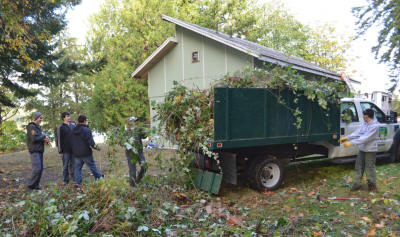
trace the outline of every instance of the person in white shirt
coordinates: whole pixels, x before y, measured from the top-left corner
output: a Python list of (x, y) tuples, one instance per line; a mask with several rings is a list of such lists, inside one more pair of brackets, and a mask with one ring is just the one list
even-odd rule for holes
[(359, 154), (356, 160), (355, 167), (355, 175), (351, 191), (358, 191), (361, 187), (361, 180), (365, 170), (367, 179), (369, 191), (377, 191), (376, 180), (376, 165), (375, 167), (379, 127), (379, 123), (374, 117), (374, 112), (371, 108), (363, 111), (364, 124), (351, 134), (346, 137), (341, 138), (339, 141), (340, 143), (344, 143), (344, 147), (349, 147), (353, 145), (357, 145), (359, 149)]

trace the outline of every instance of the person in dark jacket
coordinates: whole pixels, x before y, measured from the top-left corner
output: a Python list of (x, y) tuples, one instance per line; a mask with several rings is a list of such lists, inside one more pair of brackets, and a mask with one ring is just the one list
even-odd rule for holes
[(72, 148), (72, 135), (73, 129), (75, 125), (71, 123), (70, 113), (68, 112), (65, 112), (61, 113), (61, 118), (64, 122), (60, 125), (59, 125), (57, 129), (56, 144), (58, 148), (58, 152), (62, 155), (63, 169), (63, 180), (64, 184), (68, 184), (69, 182), (69, 178), (70, 174), (72, 179), (73, 177), (73, 171)]
[(77, 126), (73, 129), (72, 140), (72, 153), (74, 165), (74, 180), (76, 184), (81, 185), (82, 181), (82, 168), (85, 163), (91, 171), (96, 180), (105, 176), (99, 172), (96, 166), (93, 156), (92, 152), (92, 148), (95, 149), (100, 150), (99, 146), (96, 145), (93, 139), (92, 133), (90, 129), (88, 128), (87, 123), (87, 119), (85, 115), (80, 115), (78, 118), (78, 122)]
[(44, 144), (50, 142), (49, 138), (45, 136), (42, 132), (40, 125), (43, 120), (43, 115), (39, 112), (33, 112), (33, 119), (35, 120), (27, 125), (27, 144), (30, 155), (31, 162), (32, 168), (32, 174), (30, 178), (27, 183), (28, 189), (32, 190), (37, 189), (35, 190), (40, 190), (39, 185), (43, 170), (43, 162)]
[[(141, 180), (144, 175), (146, 171), (145, 157), (143, 153), (143, 146), (142, 141), (145, 137), (145, 135), (142, 128), (137, 125), (138, 118), (134, 117), (129, 117), (127, 120), (127, 128), (126, 130), (127, 140), (124, 145), (126, 150), (125, 151), (126, 156), (128, 164), (129, 172), (129, 184), (133, 187)], [(139, 163), (140, 167), (140, 172), (136, 176), (136, 164)]]

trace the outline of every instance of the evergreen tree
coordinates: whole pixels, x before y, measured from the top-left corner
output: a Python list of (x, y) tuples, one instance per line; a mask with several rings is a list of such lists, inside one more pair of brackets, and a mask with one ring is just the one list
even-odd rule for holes
[(80, 0), (56, 0), (58, 1), (42, 0), (29, 1), (23, 0), (0, 0), (0, 111), (4, 110), (4, 106), (16, 106), (7, 94), (9, 91), (17, 98), (23, 98), (34, 95), (38, 92), (28, 88), (32, 85), (43, 86), (55, 85), (66, 79), (74, 68), (74, 63), (66, 57), (62, 62), (58, 60), (63, 56), (63, 52), (54, 52), (59, 42), (59, 38), (55, 37), (66, 27), (65, 13), (69, 8), (80, 3)]
[(379, 29), (379, 34), (377, 38), (378, 44), (371, 49), (373, 53), (375, 53), (376, 58), (379, 58), (381, 62), (391, 65), (392, 74), (394, 85), (390, 90), (394, 90), (399, 81), (400, 75), (400, 0), (367, 0), (368, 4), (365, 6), (353, 8), (353, 14), (359, 19), (357, 23), (359, 27), (359, 35), (362, 35), (375, 24)]

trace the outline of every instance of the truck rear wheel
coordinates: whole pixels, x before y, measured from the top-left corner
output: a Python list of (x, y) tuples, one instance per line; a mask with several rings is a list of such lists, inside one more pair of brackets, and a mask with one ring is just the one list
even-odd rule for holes
[(255, 189), (260, 190), (268, 190), (270, 191), (278, 189), (282, 183), (284, 175), (284, 167), (283, 162), (277, 159), (258, 159), (253, 167), (253, 169), (251, 170), (253, 178), (252, 179), (252, 185)]

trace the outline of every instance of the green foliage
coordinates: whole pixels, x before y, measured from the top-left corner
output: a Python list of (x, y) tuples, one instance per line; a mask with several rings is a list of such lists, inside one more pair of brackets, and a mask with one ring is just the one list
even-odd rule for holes
[(23, 149), (25, 146), (26, 138), (26, 134), (25, 132), (18, 129), (16, 123), (13, 121), (4, 121), (0, 126), (0, 152), (4, 152), (17, 151)]
[(54, 85), (65, 79), (65, 75), (74, 67), (74, 63), (67, 58), (61, 61), (56, 62), (63, 56), (63, 52), (54, 52), (60, 40), (57, 36), (66, 27), (65, 16), (65, 12), (71, 7), (80, 3), (80, 0), (68, 0), (50, 1), (46, 0), (30, 1), (26, 1), (20, 0), (16, 1), (2, 0), (0, 3), (0, 20), (2, 23), (0, 29), (0, 53), (2, 56), (0, 67), (1, 72), (0, 81), (0, 107), (7, 106), (16, 106), (5, 93), (5, 90), (9, 90), (18, 98), (23, 98), (37, 94), (34, 91), (26, 87), (32, 84), (44, 86)]
[(399, 115), (400, 113), (400, 102), (399, 97), (398, 95), (394, 95), (394, 97), (392, 103), (392, 107), (393, 111), (396, 111)]
[[(396, 236), (399, 230), (400, 204), (396, 188), (400, 184), (398, 164), (384, 164), (377, 166), (377, 176), (381, 193), (370, 193), (366, 189), (359, 191), (354, 195), (372, 199), (368, 201), (348, 200), (332, 200), (331, 197), (347, 197), (354, 166), (350, 164), (334, 166), (318, 161), (313, 161), (289, 166), (288, 171), (291, 175), (287, 177), (284, 187), (276, 192), (256, 192), (244, 186), (233, 187), (227, 186), (219, 196), (182, 188), (181, 181), (175, 182), (175, 172), (163, 172), (159, 175), (146, 176), (139, 185), (134, 188), (129, 187), (125, 177), (111, 175), (106, 179), (91, 183), (85, 183), (85, 187), (81, 189), (53, 184), (45, 185), (45, 190), (27, 192), (23, 186), (17, 189), (12, 186), (2, 186), (0, 194), (0, 236), (16, 235), (27, 236), (111, 236), (264, 236), (358, 236), (374, 229), (376, 236)], [(21, 167), (21, 163), (15, 164), (16, 156), (10, 156), (10, 170)], [(62, 167), (59, 161), (57, 167), (48, 168), (55, 171)], [(5, 168), (3, 156), (1, 162), (1, 170)], [(125, 158), (119, 157), (121, 161), (126, 162)], [(127, 167), (119, 168), (125, 172)], [(6, 176), (10, 181), (13, 176)]]
[[(85, 62), (84, 51), (79, 48), (76, 44), (76, 39), (64, 38), (63, 44), (59, 46), (57, 50), (64, 53), (64, 58), (69, 58), (79, 65), (74, 72), (69, 75), (67, 80), (59, 85), (52, 85), (48, 87), (40, 87), (39, 96), (33, 97), (26, 99), (24, 109), (27, 111), (40, 111), (44, 116), (44, 121), (41, 128), (49, 135), (55, 134), (56, 129), (62, 122), (60, 115), (61, 113), (66, 111), (71, 113), (71, 120), (76, 120), (80, 114), (86, 114), (85, 105), (89, 97), (90, 87), (89, 75), (94, 72), (101, 69), (101, 60), (97, 61), (96, 60)], [(32, 118), (30, 112), (26, 120), (30, 121)]]
[(154, 119), (159, 121), (159, 133), (169, 140), (178, 145), (178, 152), (180, 159), (176, 159), (175, 166), (179, 175), (184, 170), (187, 174), (189, 164), (193, 159), (193, 153), (203, 153), (216, 158), (217, 154), (210, 152), (207, 147), (207, 139), (213, 138), (213, 91), (209, 90), (189, 89), (184, 86), (174, 82), (175, 87), (171, 91), (167, 93), (163, 103), (156, 106), (156, 115)]
[(306, 48), (309, 43), (310, 33), (310, 28), (304, 25), (295, 19), (293, 15), (290, 14), (283, 4), (279, 1), (271, 1), (260, 8), (261, 12), (257, 18), (257, 28), (245, 37), (249, 40), (260, 44), (293, 56), (304, 57)]
[(399, 82), (400, 64), (400, 42), (399, 38), (400, 26), (400, 20), (399, 16), (400, 8), (400, 2), (397, 0), (382, 0), (378, 1), (374, 0), (368, 0), (366, 6), (358, 7), (352, 9), (354, 15), (358, 18), (359, 34), (360, 35), (364, 34), (370, 27), (374, 25), (378, 26), (379, 31), (379, 35), (377, 39), (378, 43), (371, 49), (375, 54), (376, 58), (379, 58), (381, 62), (391, 65), (392, 69), (394, 86), (390, 89), (393, 91)]
[(352, 37), (347, 38), (340, 37), (333, 26), (328, 25), (324, 25), (309, 31), (308, 36), (307, 44), (304, 50), (302, 57), (307, 61), (315, 64), (335, 72), (345, 72), (348, 59), (344, 56), (346, 52), (350, 47), (350, 43), (352, 42)]
[(145, 119), (148, 118), (149, 110), (148, 105), (147, 88), (137, 79), (125, 79), (130, 77), (126, 75), (116, 75), (114, 69), (107, 68), (95, 77), (106, 74), (109, 74), (102, 79), (96, 80), (96, 84), (93, 90), (89, 101), (86, 107), (93, 126), (99, 131), (103, 132), (112, 126), (119, 127), (124, 125), (126, 118), (133, 116)]
[(126, 118), (130, 116), (139, 117), (145, 119), (149, 117), (149, 110), (147, 92), (147, 81), (143, 79), (138, 79), (130, 78), (131, 72), (155, 50), (165, 39), (165, 37), (172, 36), (173, 32), (173, 27), (162, 21), (159, 15), (162, 13), (167, 13), (172, 12), (172, 6), (170, 1), (146, 1), (142, 0), (132, 1), (124, 1), (108, 0), (98, 13), (92, 16), (90, 32), (88, 38), (88, 53), (95, 58), (105, 57), (108, 63), (103, 70), (90, 77), (93, 87), (87, 106), (88, 112), (95, 128), (100, 131), (104, 131), (113, 126), (118, 127), (123, 126)]

